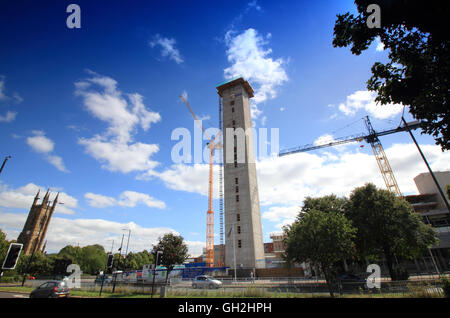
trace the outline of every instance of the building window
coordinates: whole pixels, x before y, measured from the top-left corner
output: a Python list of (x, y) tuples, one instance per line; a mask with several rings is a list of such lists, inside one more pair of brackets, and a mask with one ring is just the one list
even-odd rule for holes
[(232, 107), (232, 113), (234, 113), (234, 107)]
[(234, 161), (234, 167), (237, 168), (237, 161)]
[(239, 195), (236, 195), (236, 202), (239, 202)]
[(232, 120), (232, 125), (234, 129), (236, 124), (235, 120)]
[(240, 214), (237, 214), (236, 217), (236, 219), (239, 223), (240, 219)]
[(235, 183), (237, 186), (238, 182), (238, 178), (235, 178)]
[(241, 248), (242, 246), (242, 241), (240, 240), (238, 240), (238, 248)]
[(237, 185), (235, 188), (235, 192), (238, 193), (239, 193), (239, 188)]
[(237, 226), (237, 233), (240, 234), (241, 234), (241, 226)]
[(236, 102), (232, 101), (231, 100), (230, 105), (234, 105), (235, 103)]

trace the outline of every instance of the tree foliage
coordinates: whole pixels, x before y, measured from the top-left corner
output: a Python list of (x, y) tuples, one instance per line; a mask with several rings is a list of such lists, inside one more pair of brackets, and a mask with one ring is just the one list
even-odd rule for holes
[[(381, 0), (355, 0), (358, 12), (358, 16), (348, 13), (338, 15), (335, 23), (333, 47), (344, 47), (351, 46), (351, 52), (357, 56), (367, 49), (374, 40), (379, 38), (388, 52), (389, 62), (385, 64), (377, 62), (372, 66), (372, 76), (367, 82), (367, 88), (372, 91), (376, 91), (378, 95), (376, 101), (382, 104), (394, 103), (409, 106), (410, 113), (417, 119), (422, 121), (421, 127), (424, 133), (433, 135), (437, 144), (444, 150), (450, 149), (450, 133), (448, 125), (450, 121), (449, 90), (450, 59), (448, 30), (450, 26), (448, 17), (450, 5), (449, 1), (429, 1), (425, 2), (410, 0), (397, 1)], [(369, 28), (366, 23), (369, 15), (366, 11), (369, 4), (379, 4), (381, 11), (381, 28)]]
[(357, 234), (355, 239), (357, 254), (360, 259), (364, 259), (378, 257), (384, 255), (391, 277), (395, 271), (395, 258), (412, 259), (421, 255), (430, 247), (437, 242), (437, 235), (431, 226), (424, 224), (418, 214), (413, 212), (409, 203), (402, 198), (397, 197), (392, 193), (386, 190), (378, 189), (374, 185), (369, 183), (362, 187), (354, 189), (350, 196), (346, 209), (346, 216), (357, 229)]
[[(331, 296), (334, 297), (333, 287), (335, 276), (336, 276), (335, 267), (336, 262), (351, 256), (354, 249), (354, 244), (353, 242), (356, 230), (352, 226), (343, 213), (335, 211), (336, 207), (340, 206), (340, 200), (335, 197), (326, 197), (317, 199), (307, 199), (307, 206), (306, 211), (302, 211), (297, 220), (292, 225), (285, 228), (286, 238), (286, 257), (288, 261), (297, 262), (297, 263), (308, 262), (318, 266), (324, 274)], [(320, 206), (320, 210), (315, 207), (310, 206)]]
[(158, 239), (159, 240), (158, 244), (153, 248), (152, 254), (156, 257), (158, 251), (162, 251), (162, 255), (159, 256), (158, 260), (158, 264), (165, 266), (167, 270), (166, 281), (170, 273), (173, 269), (175, 265), (183, 264), (183, 263), (188, 257), (188, 248), (184, 241), (183, 237), (169, 233)]

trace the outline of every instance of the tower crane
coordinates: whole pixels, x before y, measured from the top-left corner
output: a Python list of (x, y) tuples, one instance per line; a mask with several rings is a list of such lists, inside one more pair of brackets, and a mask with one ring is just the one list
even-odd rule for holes
[[(208, 267), (214, 267), (214, 222), (213, 199), (213, 171), (214, 161), (213, 161), (215, 149), (221, 149), (221, 142), (214, 143), (220, 134), (220, 131), (216, 134), (214, 138), (211, 138), (201, 124), (198, 124), (208, 139), (210, 141), (206, 144), (210, 150), (209, 174), (208, 197), (207, 223), (206, 230), (206, 263)], [(180, 97), (197, 123), (200, 123), (200, 121), (195, 114), (184, 96), (180, 96)]]
[(398, 196), (402, 195), (399, 188), (381, 143), (378, 137), (399, 132), (406, 131), (409, 129), (417, 129), (420, 125), (420, 121), (411, 122), (393, 129), (377, 132), (374, 129), (367, 115), (364, 119), (368, 134), (359, 134), (338, 138), (332, 141), (319, 144), (310, 144), (303, 146), (280, 151), (279, 156), (283, 156), (301, 152), (311, 151), (314, 150), (343, 144), (357, 141), (360, 142), (364, 140), (371, 145), (376, 160), (388, 190)]

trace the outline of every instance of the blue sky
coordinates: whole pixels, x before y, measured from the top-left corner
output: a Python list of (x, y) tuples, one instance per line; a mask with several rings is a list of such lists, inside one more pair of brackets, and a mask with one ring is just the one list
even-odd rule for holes
[[(239, 74), (247, 78), (256, 92), (251, 106), (255, 128), (279, 128), (279, 149), (299, 146), (321, 140), (366, 132), (362, 117), (369, 115), (376, 130), (391, 129), (400, 123), (402, 106), (375, 106), (373, 93), (367, 92), (365, 83), (370, 76), (370, 67), (377, 61), (386, 61), (388, 53), (376, 42), (360, 56), (351, 55), (349, 48), (332, 48), (333, 29), (336, 14), (355, 11), (353, 1), (229, 1), (225, 2), (193, 1), (76, 1), (81, 9), (81, 29), (68, 29), (66, 7), (75, 1), (4, 2), (0, 6), (0, 112), (1, 156), (12, 155), (0, 177), (0, 226), (12, 240), (20, 233), (33, 197), (38, 189), (60, 191), (64, 205), (59, 205), (48, 234), (48, 251), (53, 252), (68, 244), (103, 244), (108, 250), (114, 241), (117, 248), (125, 228), (131, 229), (130, 250), (150, 249), (159, 236), (169, 231), (181, 234), (188, 243), (192, 255), (199, 255), (205, 244), (207, 198), (207, 163), (174, 163), (170, 154), (177, 141), (170, 138), (174, 129), (182, 127), (194, 132), (194, 121), (179, 97), (183, 93), (206, 127), (218, 127), (218, 97), (214, 86), (225, 79)], [(331, 194), (347, 195), (355, 187), (370, 182), (384, 186), (369, 144), (354, 144), (279, 158), (260, 158), (257, 163), (264, 241), (294, 219), (304, 197)], [(403, 194), (417, 193), (412, 178), (426, 169), (408, 135), (401, 133), (382, 137), (382, 142)], [(431, 137), (415, 133), (434, 170), (449, 170), (449, 153), (442, 153)], [(216, 229), (218, 234), (218, 203), (215, 199)], [(406, 107), (406, 119), (412, 120)]]

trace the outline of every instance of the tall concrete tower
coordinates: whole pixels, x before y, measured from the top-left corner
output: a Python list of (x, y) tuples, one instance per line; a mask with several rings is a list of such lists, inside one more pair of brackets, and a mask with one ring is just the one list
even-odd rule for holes
[(29, 255), (36, 251), (40, 250), (47, 232), (49, 224), (57, 203), (59, 194), (58, 194), (53, 202), (53, 205), (50, 204), (49, 198), (50, 194), (48, 190), (45, 195), (42, 204), (38, 204), (39, 194), (39, 190), (35, 197), (24, 227), (17, 240), (18, 242), (23, 244), (23, 252), (25, 255)]
[(265, 262), (257, 180), (255, 161), (254, 146), (250, 108), (250, 98), (254, 97), (252, 87), (241, 76), (221, 83), (216, 86), (218, 93), (222, 99), (223, 110), (224, 188), (225, 218), (225, 265), (234, 268), (261, 268), (265, 268)]

